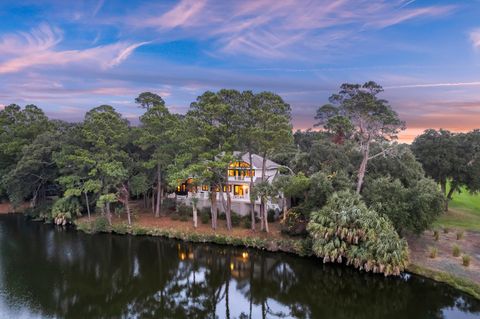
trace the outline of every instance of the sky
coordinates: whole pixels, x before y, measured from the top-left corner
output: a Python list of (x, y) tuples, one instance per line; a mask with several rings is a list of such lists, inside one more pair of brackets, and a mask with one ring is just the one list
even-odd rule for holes
[(34, 104), (42, 108), (50, 117), (79, 122), (87, 110), (102, 104), (112, 105), (134, 124), (143, 111), (133, 101), (140, 92), (149, 91), (162, 95), (172, 112), (185, 113), (192, 101), (205, 91), (229, 88), (259, 92), (266, 90), (278, 93), (291, 105), (294, 129), (307, 129), (313, 127), (315, 111), (344, 83), (361, 83), (372, 80), (385, 87), (382, 95), (407, 123), (407, 128), (400, 140), (408, 142), (427, 128), (443, 128), (455, 131), (467, 131), (480, 126), (480, 0), (339, 0), (335, 1), (269, 0), (242, 1), (216, 0), (144, 1), (84, 0), (71, 1), (38, 0), (14, 1), (0, 0), (0, 108), (12, 103), (21, 105)]

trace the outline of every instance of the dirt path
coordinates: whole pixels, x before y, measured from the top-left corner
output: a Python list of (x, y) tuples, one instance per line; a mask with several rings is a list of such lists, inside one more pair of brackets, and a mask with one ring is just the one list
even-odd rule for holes
[[(439, 240), (435, 242), (433, 231), (426, 231), (423, 235), (408, 238), (411, 262), (419, 266), (445, 272), (458, 277), (467, 278), (480, 285), (480, 232), (465, 231), (462, 239), (457, 240), (457, 231), (451, 230), (446, 234), (440, 229), (439, 236)], [(470, 266), (466, 267), (462, 265), (462, 254), (468, 254), (471, 258)], [(452, 252), (454, 244), (460, 247), (461, 253), (459, 257), (454, 257)], [(438, 253), (436, 258), (430, 258), (430, 247), (437, 247)]]

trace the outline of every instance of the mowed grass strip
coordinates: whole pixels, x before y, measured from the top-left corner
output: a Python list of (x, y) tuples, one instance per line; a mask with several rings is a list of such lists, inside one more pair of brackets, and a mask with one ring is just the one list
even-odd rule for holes
[(453, 198), (449, 205), (449, 211), (442, 215), (435, 223), (435, 227), (443, 227), (460, 228), (469, 230), (480, 231), (480, 194), (472, 194), (465, 190), (462, 190), (461, 193), (454, 193)]

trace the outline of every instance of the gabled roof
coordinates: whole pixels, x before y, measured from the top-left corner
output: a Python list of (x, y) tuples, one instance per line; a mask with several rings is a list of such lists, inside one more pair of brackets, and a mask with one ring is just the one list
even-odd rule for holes
[[(257, 154), (252, 153), (252, 161), (253, 167), (257, 169), (261, 169), (262, 167), (263, 161), (263, 157)], [(247, 163), (249, 163), (249, 154), (248, 152), (244, 153), (242, 152), (236, 151), (232, 154), (237, 157), (238, 157), (243, 161)], [(272, 161), (268, 159), (266, 161), (266, 169), (276, 169), (280, 167), (281, 165)]]

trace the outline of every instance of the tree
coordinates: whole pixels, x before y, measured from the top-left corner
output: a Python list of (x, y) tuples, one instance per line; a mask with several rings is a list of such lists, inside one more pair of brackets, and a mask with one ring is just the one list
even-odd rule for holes
[(375, 210), (379, 213), (389, 218), (397, 231), (401, 236), (407, 232), (413, 232), (419, 234), (430, 227), (438, 216), (443, 212), (444, 198), (433, 180), (425, 178), (416, 181), (407, 187), (403, 185), (399, 179), (392, 179), (388, 177), (381, 177), (370, 181), (363, 191), (363, 196), (369, 207)]
[(391, 107), (386, 100), (380, 99), (376, 96), (383, 91), (382, 87), (374, 82), (370, 81), (363, 84), (342, 84), (338, 94), (333, 94), (329, 99), (331, 104), (327, 104), (319, 108), (315, 117), (319, 122), (315, 125), (322, 125), (326, 129), (337, 135), (341, 133), (342, 137), (347, 135), (351, 130), (352, 136), (358, 144), (362, 155), (362, 159), (357, 176), (357, 194), (361, 191), (368, 161), (388, 152), (388, 147), (373, 155), (370, 154), (370, 147), (373, 142), (383, 143), (396, 139), (398, 132), (404, 129), (405, 124), (399, 118), (397, 114)]
[(51, 129), (51, 123), (41, 109), (34, 105), (28, 105), (23, 108), (15, 104), (10, 104), (0, 111), (0, 200), (6, 193), (5, 179), (8, 173), (12, 171), (22, 156), (23, 156), (22, 149), (27, 145), (33, 142), (37, 136)]
[[(225, 101), (229, 93), (223, 90), (217, 93), (211, 92), (206, 92), (197, 98), (197, 100), (191, 104), (187, 117), (192, 126), (190, 132), (192, 137), (192, 141), (197, 145), (195, 157), (196, 159), (187, 170), (195, 174), (196, 178), (210, 186), (211, 192), (211, 202), (212, 228), (216, 229), (217, 223), (217, 191), (218, 193), (226, 215), (227, 229), (231, 229), (231, 199), (228, 181), (228, 167), (234, 161), (233, 150), (236, 139), (235, 130), (234, 117), (232, 117), (232, 106)], [(224, 188), (226, 191), (226, 201), (224, 194)]]
[(86, 113), (81, 132), (86, 144), (86, 148), (81, 151), (86, 160), (91, 161), (92, 165), (88, 175), (96, 180), (100, 185), (100, 195), (97, 201), (97, 207), (100, 207), (107, 217), (110, 224), (112, 223), (111, 216), (111, 204), (117, 202), (121, 191), (125, 182), (128, 178), (128, 168), (126, 163), (129, 161), (127, 152), (125, 152), (125, 148), (128, 142), (129, 132), (129, 123), (112, 107), (107, 105), (103, 105), (93, 109)]
[(142, 124), (140, 137), (138, 143), (150, 156), (145, 163), (146, 168), (155, 169), (156, 183), (156, 192), (157, 190), (155, 209), (155, 217), (159, 217), (163, 201), (164, 185), (164, 175), (167, 168), (172, 162), (175, 152), (177, 146), (175, 142), (175, 128), (177, 124), (177, 118), (170, 113), (163, 100), (160, 96), (149, 92), (143, 92), (136, 98), (136, 102), (147, 110), (140, 118)]
[[(255, 148), (263, 158), (262, 167), (262, 172), (261, 181), (266, 183), (267, 157), (280, 148), (293, 142), (291, 118), (291, 109), (289, 104), (285, 103), (279, 95), (269, 92), (262, 92), (255, 95), (251, 114), (255, 122), (251, 130), (251, 137), (255, 144)], [(269, 231), (266, 211), (265, 207), (266, 205), (264, 200), (261, 200), (260, 208), (261, 230)]]
[(58, 168), (55, 163), (52, 157), (52, 153), (58, 150), (62, 147), (62, 133), (59, 131), (46, 132), (38, 136), (29, 144), (22, 147), (22, 155), (18, 160), (15, 166), (9, 173), (4, 176), (4, 181), (10, 200), (14, 206), (21, 204), (24, 200), (30, 199), (30, 207), (35, 208), (38, 204), (46, 201), (46, 192), (49, 186), (55, 188), (56, 184), (56, 180), (59, 174)]
[(445, 210), (448, 210), (448, 202), (452, 199), (454, 192), (459, 191), (464, 188), (471, 192), (477, 192), (480, 188), (480, 132), (476, 130), (465, 134), (455, 134), (443, 129), (437, 131), (433, 129), (428, 129), (414, 140), (411, 147), (416, 157), (422, 164), (426, 174), (435, 180), (440, 186), (443, 193), (447, 199), (445, 202)]

